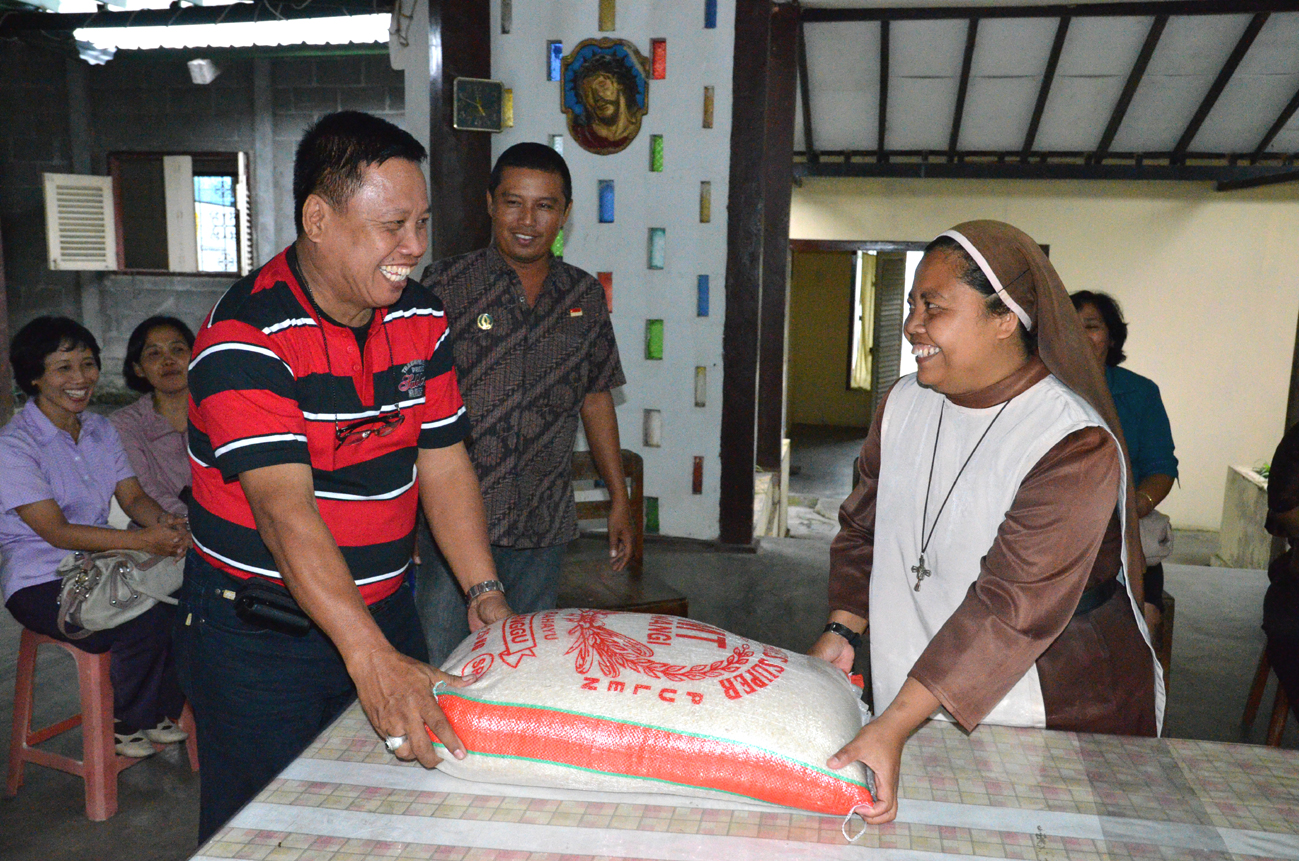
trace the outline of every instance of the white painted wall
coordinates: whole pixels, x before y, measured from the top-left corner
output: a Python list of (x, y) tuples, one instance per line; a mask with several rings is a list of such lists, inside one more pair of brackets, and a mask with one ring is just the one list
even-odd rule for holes
[(973, 218), (996, 218), (1016, 225), (1050, 248), (1050, 255), (1067, 288), (1105, 290), (1120, 300), (1130, 327), (1125, 366), (1159, 384), (1172, 425), (1182, 482), (1160, 507), (1181, 528), (1218, 529), (1228, 466), (1269, 460), (1283, 429), (1299, 302), (1299, 188), (1291, 185), (1220, 194), (1207, 184), (1032, 181), (810, 179), (793, 192), (791, 237), (804, 239), (927, 240), (956, 223)]
[[(550, 134), (565, 134), (563, 152), (574, 178), (574, 204), (566, 231), (565, 260), (590, 272), (613, 271), (613, 324), (628, 384), (615, 395), (623, 447), (640, 452), (645, 459), (646, 495), (659, 498), (661, 533), (705, 539), (718, 536), (722, 336), (726, 254), (734, 0), (720, 0), (716, 29), (703, 29), (703, 0), (663, 0), (618, 3), (616, 31), (598, 32), (598, 0), (514, 0), (511, 34), (500, 33), (500, 5), (492, 0), (492, 76), (513, 90), (515, 126), (495, 137), (493, 157), (512, 144), (527, 140), (548, 143)], [(548, 40), (563, 40), (565, 55), (581, 40), (603, 36), (628, 39), (648, 58), (651, 38), (667, 39), (667, 78), (649, 82), (649, 109), (638, 136), (626, 150), (609, 157), (584, 152), (569, 136), (560, 103), (560, 83), (546, 80), (546, 47)], [(661, 362), (644, 359), (645, 319), (664, 319), (665, 349)], [(597, 180), (613, 179), (616, 186), (616, 222), (598, 224)], [(648, 227), (667, 228), (666, 268), (647, 270)], [(662, 410), (663, 436), (661, 449), (642, 446), (642, 410)], [(649, 173), (650, 135), (665, 135), (665, 171)], [(697, 275), (710, 275), (710, 317), (696, 317)], [(694, 407), (694, 367), (708, 368), (707, 407)], [(699, 182), (712, 182), (712, 221), (699, 223)], [(703, 86), (715, 87), (714, 128), (702, 129)], [(694, 456), (705, 457), (703, 494), (690, 493)]]

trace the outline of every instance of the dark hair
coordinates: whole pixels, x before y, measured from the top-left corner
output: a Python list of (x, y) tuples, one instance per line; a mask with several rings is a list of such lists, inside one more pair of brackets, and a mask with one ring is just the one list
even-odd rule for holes
[(343, 111), (325, 115), (305, 132), (296, 150), (293, 181), (295, 227), (300, 235), (303, 229), (302, 210), (309, 194), (318, 194), (336, 208), (343, 208), (361, 185), (364, 168), (370, 165), (379, 165), (392, 158), (402, 158), (420, 165), (427, 157), (427, 151), (413, 136), (390, 122), (363, 112)]
[(38, 394), (34, 381), (45, 374), (45, 361), (48, 356), (59, 351), (86, 348), (90, 350), (97, 367), (101, 367), (99, 346), (94, 336), (83, 326), (70, 318), (61, 316), (39, 316), (21, 328), (11, 341), (9, 355), (15, 379), (20, 389), (30, 397)]
[[(948, 236), (940, 236), (929, 243), (923, 251), (926, 256), (935, 251), (948, 253), (954, 256), (961, 266), (962, 270), (958, 276), (961, 281), (987, 298), (985, 302), (985, 309), (988, 314), (998, 316), (1013, 313), (1000, 297), (987, 275), (959, 242), (955, 238)], [(1021, 342), (1027, 354), (1031, 356), (1036, 353), (1036, 332), (1028, 330), (1020, 320), (1017, 327)]]
[(523, 142), (512, 146), (505, 150), (497, 160), (490, 174), (488, 192), (493, 196), (501, 181), (505, 168), (517, 168), (535, 170), (560, 176), (566, 204), (572, 200), (572, 183), (570, 171), (562, 155), (549, 146), (533, 142)]
[(1082, 290), (1070, 294), (1074, 309), (1080, 311), (1083, 305), (1091, 304), (1101, 316), (1109, 333), (1110, 343), (1104, 362), (1108, 366), (1118, 366), (1127, 358), (1123, 349), (1128, 333), (1128, 326), (1123, 317), (1121, 309), (1117, 301), (1106, 293)]
[(188, 346), (192, 349), (195, 338), (190, 328), (182, 321), (175, 317), (162, 315), (155, 315), (145, 320), (134, 329), (128, 341), (122, 372), (125, 382), (131, 389), (143, 393), (150, 393), (154, 388), (146, 378), (136, 373), (134, 367), (141, 359), (147, 338), (150, 332), (157, 328), (172, 328), (180, 334)]

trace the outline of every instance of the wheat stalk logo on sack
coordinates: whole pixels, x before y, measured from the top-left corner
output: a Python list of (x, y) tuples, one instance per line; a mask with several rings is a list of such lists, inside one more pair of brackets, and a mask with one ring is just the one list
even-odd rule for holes
[(635, 639), (604, 626), (603, 619), (610, 613), (583, 609), (574, 617), (567, 617), (575, 623), (567, 632), (577, 638), (565, 654), (577, 653), (575, 669), (582, 674), (589, 672), (594, 662), (598, 664), (600, 672), (607, 678), (617, 678), (621, 668), (637, 672), (652, 678), (673, 681), (696, 681), (731, 675), (744, 668), (755, 653), (745, 643), (735, 647), (728, 658), (704, 665), (686, 666), (669, 664), (653, 660), (653, 649)]

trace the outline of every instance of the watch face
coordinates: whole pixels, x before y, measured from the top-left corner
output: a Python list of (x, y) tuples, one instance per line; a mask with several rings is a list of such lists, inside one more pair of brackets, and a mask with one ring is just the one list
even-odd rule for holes
[(454, 80), (453, 88), (455, 103), (453, 118), (454, 129), (499, 132), (503, 126), (503, 111), (502, 107), (504, 88), (500, 81), (462, 77)]

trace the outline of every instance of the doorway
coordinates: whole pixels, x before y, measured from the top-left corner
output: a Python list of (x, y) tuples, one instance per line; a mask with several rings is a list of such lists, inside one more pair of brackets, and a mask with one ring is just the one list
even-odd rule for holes
[(790, 440), (789, 525), (790, 536), (832, 535), (837, 529), (837, 509), (853, 486), (853, 464), (867, 433), (879, 394), (886, 391), (901, 375), (914, 370), (914, 362), (902, 336), (905, 299), (925, 242), (792, 240), (786, 348), (788, 368), (788, 436)]

